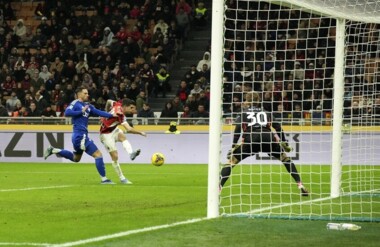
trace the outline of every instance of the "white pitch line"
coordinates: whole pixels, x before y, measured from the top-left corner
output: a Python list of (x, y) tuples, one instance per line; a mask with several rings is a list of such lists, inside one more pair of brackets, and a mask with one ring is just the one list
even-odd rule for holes
[(197, 219), (193, 219), (185, 221), (168, 224), (149, 227), (139, 229), (131, 230), (103, 236), (92, 238), (70, 242), (59, 244), (55, 244), (50, 246), (53, 247), (68, 247), (80, 245), (97, 242), (110, 239), (122, 237), (134, 234), (152, 231), (162, 229), (168, 228), (176, 226), (190, 224), (198, 222), (205, 220), (207, 220), (207, 218), (199, 218)]
[(75, 185), (62, 185), (58, 186), (54, 186), (40, 187), (32, 187), (26, 188), (10, 189), (1, 189), (0, 192), (6, 192), (21, 191), (38, 190), (50, 189), (65, 188), (69, 187), (73, 187)]
[(331, 197), (327, 197), (325, 198), (320, 198), (312, 200), (298, 202), (296, 203), (288, 203), (282, 204), (275, 206), (271, 206), (263, 208), (253, 210), (248, 212), (248, 214), (251, 214), (260, 213), (268, 210), (282, 208), (282, 207), (286, 207), (294, 205), (301, 205), (310, 203), (314, 202), (318, 202), (327, 200), (334, 199)]
[(53, 244), (45, 243), (16, 243), (8, 242), (10, 243), (4, 242), (0, 242), (0, 246), (32, 246), (47, 247), (52, 245)]
[[(296, 203), (288, 203), (282, 204), (275, 206), (271, 206), (263, 208), (253, 210), (248, 212), (248, 214), (251, 214), (260, 213), (268, 210), (281, 208), (290, 206), (295, 205), (301, 205), (308, 204), (314, 202), (319, 202), (329, 200), (335, 198), (330, 197), (326, 197), (324, 198), (320, 198), (312, 200), (298, 202)], [(367, 193), (377, 191), (375, 190), (370, 190), (366, 191), (363, 191), (359, 193), (344, 193), (341, 195), (342, 197), (347, 196), (349, 196), (363, 193)]]

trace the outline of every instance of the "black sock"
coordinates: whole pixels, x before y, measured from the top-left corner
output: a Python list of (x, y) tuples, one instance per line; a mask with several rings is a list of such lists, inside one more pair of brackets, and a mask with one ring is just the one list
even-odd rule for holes
[(283, 162), (283, 163), (287, 170), (291, 175), (296, 182), (301, 182), (300, 175), (299, 175), (297, 170), (294, 164), (290, 159), (289, 161), (287, 161)]
[(221, 176), (220, 184), (223, 188), (223, 186), (226, 182), (230, 176), (231, 172), (231, 166), (229, 165), (227, 165), (222, 168), (220, 178)]

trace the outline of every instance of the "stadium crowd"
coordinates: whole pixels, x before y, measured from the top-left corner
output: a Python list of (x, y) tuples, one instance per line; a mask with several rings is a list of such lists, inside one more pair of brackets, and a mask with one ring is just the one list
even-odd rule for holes
[[(260, 92), (264, 103), (264, 108), (269, 111), (277, 111), (282, 118), (289, 118), (312, 117), (327, 118), (331, 117), (333, 97), (333, 81), (335, 61), (336, 27), (335, 19), (322, 17), (305, 12), (287, 9), (274, 4), (232, 0), (227, 1), (225, 43), (225, 65), (224, 102), (229, 102), (224, 105), (224, 111), (226, 116), (240, 111), (243, 92), (253, 90)], [(348, 29), (348, 35), (345, 64), (345, 78), (344, 114), (346, 118), (370, 115), (380, 117), (380, 89), (378, 40), (379, 36), (379, 25), (369, 24), (353, 24)]]
[[(2, 20), (0, 24), (0, 98), (0, 116), (62, 116), (65, 108), (74, 98), (75, 89), (79, 86), (86, 86), (89, 91), (91, 104), (103, 109), (107, 99), (118, 100), (128, 98), (136, 101), (140, 116), (152, 117), (148, 102), (151, 97), (166, 96), (167, 92), (173, 90), (168, 82), (170, 78), (170, 68), (187, 37), (191, 27), (201, 27), (206, 24), (207, 11), (202, 1), (171, 0), (121, 1), (117, 0), (103, 1), (90, 1), (86, 0), (68, 1), (37, 1), (33, 5), (33, 15), (26, 21), (17, 15), (26, 9), (21, 2), (0, 1), (0, 8), (2, 12)], [(183, 105), (176, 98), (165, 104), (165, 109), (169, 104), (178, 112), (183, 112)], [(26, 23), (36, 23), (35, 27)], [(18, 6), (17, 12), (12, 6)], [(193, 89), (188, 86), (188, 91)]]

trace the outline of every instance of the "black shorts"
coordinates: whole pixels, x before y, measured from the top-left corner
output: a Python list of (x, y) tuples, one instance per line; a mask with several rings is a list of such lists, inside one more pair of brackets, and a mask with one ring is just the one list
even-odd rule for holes
[(244, 138), (244, 142), (237, 148), (233, 151), (233, 155), (239, 162), (244, 159), (257, 153), (261, 152), (266, 153), (270, 156), (275, 156), (273, 157), (279, 158), (281, 153), (281, 148), (280, 143), (276, 142), (273, 132), (254, 132)]

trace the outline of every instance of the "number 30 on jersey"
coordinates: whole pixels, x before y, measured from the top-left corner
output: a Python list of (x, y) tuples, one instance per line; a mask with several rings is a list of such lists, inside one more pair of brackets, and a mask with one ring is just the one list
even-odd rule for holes
[(261, 125), (262, 126), (266, 126), (268, 124), (268, 120), (267, 115), (265, 112), (249, 112), (248, 111), (247, 116), (248, 114), (247, 119), (249, 119), (252, 121), (247, 125), (249, 126), (253, 126), (257, 124)]

